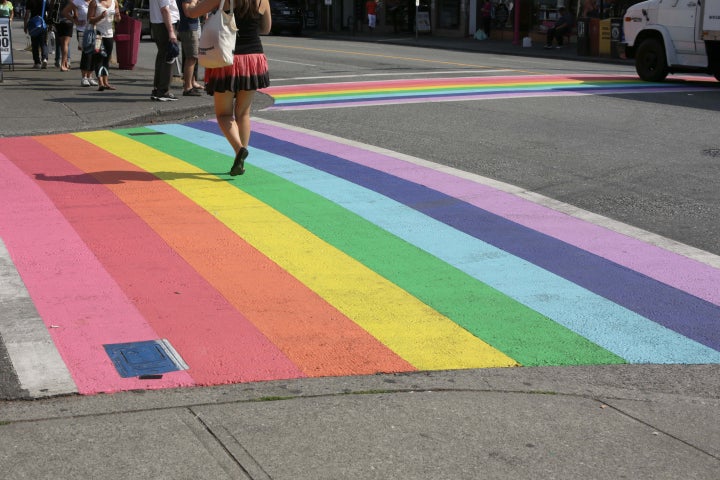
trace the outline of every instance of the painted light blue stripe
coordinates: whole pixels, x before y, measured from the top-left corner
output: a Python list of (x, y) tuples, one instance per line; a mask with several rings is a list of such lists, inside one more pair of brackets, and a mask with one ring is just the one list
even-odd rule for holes
[[(556, 275), (375, 192), (281, 156), (255, 149), (251, 158), (253, 164), (325, 197), (490, 286), (633, 363), (720, 363), (720, 353), (643, 317)], [(234, 153), (222, 136), (179, 125), (157, 125), (150, 128), (191, 141), (198, 145), (232, 157)]]
[(296, 98), (290, 97), (274, 97), (276, 105), (309, 104), (331, 102), (344, 102), (355, 100), (406, 98), (446, 97), (468, 95), (489, 95), (499, 93), (554, 92), (582, 92), (586, 90), (591, 90), (595, 93), (605, 93), (614, 91), (635, 90), (649, 89), (653, 84), (628, 83), (614, 83), (610, 84), (594, 83), (583, 84), (543, 85), (479, 87), (434, 89), (430, 88), (410, 91), (389, 91), (346, 93), (339, 92), (320, 95), (315, 98), (311, 95)]

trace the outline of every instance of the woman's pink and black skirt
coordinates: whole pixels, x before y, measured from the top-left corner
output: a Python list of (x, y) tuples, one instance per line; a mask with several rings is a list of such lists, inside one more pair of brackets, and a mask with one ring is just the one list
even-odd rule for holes
[(260, 52), (255, 54), (244, 54), (234, 55), (234, 60), (233, 65), (219, 68), (209, 68), (205, 69), (205, 76), (206, 92), (211, 95), (216, 92), (221, 93), (229, 91), (235, 92), (243, 90), (256, 90), (268, 87), (270, 83), (268, 67), (266, 56)]

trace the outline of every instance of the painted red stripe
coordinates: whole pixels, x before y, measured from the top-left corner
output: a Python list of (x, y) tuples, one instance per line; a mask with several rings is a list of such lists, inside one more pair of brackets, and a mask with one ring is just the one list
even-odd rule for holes
[(52, 173), (55, 165), (62, 162), (51, 152), (31, 138), (10, 138), (0, 140), (0, 161), (3, 173), (0, 179), (0, 233), (7, 247), (31, 297), (75, 383), (80, 394), (88, 394), (134, 389), (152, 389), (194, 385), (192, 378), (184, 371), (167, 373), (161, 379), (150, 382), (120, 377), (101, 345), (109, 343), (156, 339), (158, 335), (128, 299), (44, 191), (31, 178), (35, 173)]
[[(46, 176), (39, 183), (123, 290), (160, 336), (168, 339), (191, 368), (189, 372), (198, 384), (213, 384), (301, 377), (303, 373), (185, 261), (141, 218), (118, 198), (108, 187), (132, 190), (140, 197), (166, 183), (149, 173), (136, 169), (72, 135), (60, 135), (38, 138), (39, 142), (79, 164), (90, 158), (103, 169), (86, 173), (52, 154), (26, 162), (23, 167), (29, 172), (46, 171)], [(169, 210), (185, 210), (175, 201), (184, 197), (169, 187), (163, 189), (162, 207)], [(187, 219), (192, 222), (197, 216)]]

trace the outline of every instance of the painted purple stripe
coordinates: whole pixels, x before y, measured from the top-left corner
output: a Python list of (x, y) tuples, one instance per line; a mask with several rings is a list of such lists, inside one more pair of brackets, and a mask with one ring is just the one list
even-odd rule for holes
[(528, 98), (542, 96), (558, 96), (585, 95), (581, 92), (565, 92), (549, 91), (541, 92), (533, 91), (531, 92), (497, 93), (479, 95), (474, 94), (450, 97), (430, 96), (419, 98), (408, 99), (407, 97), (397, 97), (389, 99), (377, 100), (360, 100), (353, 102), (343, 102), (329, 101), (321, 103), (312, 103), (307, 105), (287, 104), (283, 103), (266, 108), (265, 110), (280, 110), (334, 108), (383, 105), (406, 103), (451, 102), (470, 100), (500, 99), (511, 98)]
[[(476, 207), (458, 199), (423, 186), (336, 157), (261, 134), (254, 134), (252, 146), (278, 154), (373, 190), (419, 211), (446, 224), (544, 268), (624, 307), (711, 348), (720, 350), (720, 307), (659, 282), (620, 265)], [(218, 133), (218, 126), (210, 121), (192, 124), (196, 128)]]
[(463, 199), (469, 203), (612, 261), (712, 303), (720, 306), (720, 270), (699, 262), (603, 227), (565, 214), (473, 180), (429, 168), (424, 168), (396, 157), (337, 142), (294, 130), (256, 122), (253, 127), (255, 131), (277, 137), (293, 143), (337, 156), (371, 168), (391, 174), (415, 183), (420, 183), (446, 194)]
[(448, 102), (516, 98), (525, 98), (555, 96), (571, 96), (623, 94), (641, 93), (645, 94), (690, 91), (696, 92), (703, 91), (715, 91), (716, 89), (696, 87), (665, 87), (640, 89), (634, 87), (630, 88), (600, 89), (588, 89), (515, 92), (501, 92), (482, 94), (470, 94), (453, 96), (435, 95), (404, 97), (400, 96), (369, 100), (362, 99), (352, 100), (328, 100), (324, 98), (322, 102), (285, 103), (281, 100), (277, 104), (264, 109), (269, 111), (300, 110), (385, 105), (407, 103), (434, 102)]
[(453, 91), (452, 87), (430, 91), (420, 92), (414, 94), (404, 90), (385, 93), (368, 91), (353, 94), (341, 91), (337, 92), (331, 92), (313, 99), (301, 100), (296, 100), (297, 97), (276, 97), (276, 102), (281, 105), (287, 104), (298, 105), (311, 105), (319, 102), (326, 103), (350, 103), (369, 100), (386, 101), (398, 99), (416, 100), (436, 97), (440, 98), (471, 97), (481, 98), (495, 94), (502, 94), (509, 95), (517, 93), (522, 94), (544, 93), (551, 92), (600, 94), (611, 93), (673, 91), (677, 91), (682, 87), (649, 87), (642, 83), (630, 84), (620, 84), (615, 83), (606, 85), (570, 85), (534, 84), (512, 87), (481, 86), (476, 88), (466, 88), (461, 91)]

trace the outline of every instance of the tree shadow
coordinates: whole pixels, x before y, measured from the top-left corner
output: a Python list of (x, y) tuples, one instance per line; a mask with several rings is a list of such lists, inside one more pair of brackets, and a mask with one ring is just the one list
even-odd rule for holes
[(193, 173), (159, 172), (119, 171), (98, 171), (74, 175), (47, 175), (43, 173), (35, 173), (35, 180), (84, 184), (121, 184), (131, 182), (143, 182), (177, 180), (186, 179), (201, 180), (213, 182), (225, 182), (233, 180), (233, 178), (217, 178), (221, 176), (230, 175), (226, 172), (218, 173)]

